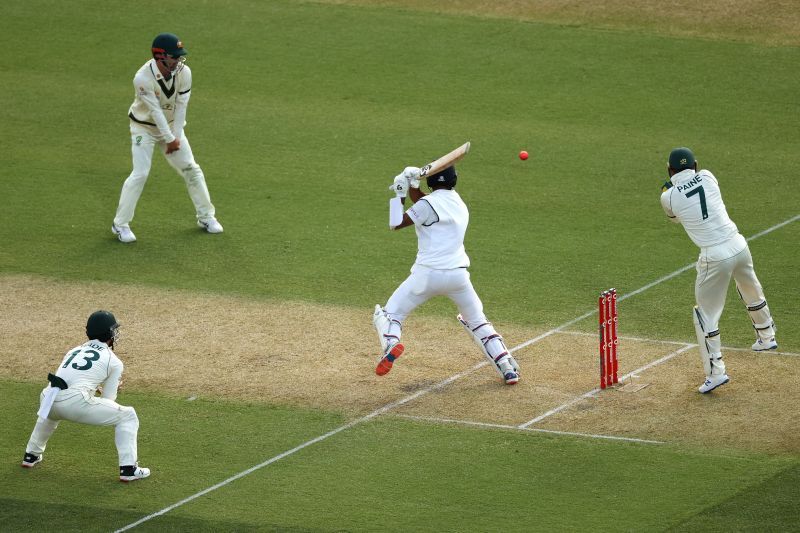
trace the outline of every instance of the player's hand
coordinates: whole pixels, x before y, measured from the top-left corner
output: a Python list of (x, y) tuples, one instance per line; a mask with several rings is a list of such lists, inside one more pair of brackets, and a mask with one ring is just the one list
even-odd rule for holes
[(409, 183), (407, 179), (402, 173), (394, 178), (394, 183), (388, 188), (395, 193), (398, 198), (405, 198), (408, 193)]
[(173, 141), (166, 144), (166, 154), (170, 154), (180, 149), (180, 140), (176, 138)]
[(417, 167), (406, 167), (403, 171), (402, 175), (407, 179), (411, 188), (419, 189), (420, 177), (421, 170)]

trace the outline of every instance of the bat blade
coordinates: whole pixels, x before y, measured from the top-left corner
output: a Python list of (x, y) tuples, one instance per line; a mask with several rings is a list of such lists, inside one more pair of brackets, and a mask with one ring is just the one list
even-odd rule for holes
[(424, 178), (430, 175), (433, 175), (461, 160), (468, 152), (470, 148), (470, 142), (465, 143), (447, 154), (424, 166), (420, 170), (420, 177)]

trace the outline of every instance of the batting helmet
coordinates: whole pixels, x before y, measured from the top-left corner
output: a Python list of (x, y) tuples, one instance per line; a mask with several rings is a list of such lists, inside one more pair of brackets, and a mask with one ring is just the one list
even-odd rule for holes
[(152, 44), (152, 52), (155, 57), (158, 54), (165, 54), (175, 58), (189, 54), (179, 39), (175, 34), (169, 33), (162, 33), (156, 36)]
[(696, 161), (695, 156), (689, 148), (683, 147), (672, 149), (668, 161), (669, 168), (677, 172), (688, 169), (694, 168)]
[(108, 311), (101, 310), (95, 312), (90, 315), (87, 321), (86, 330), (87, 337), (91, 340), (98, 340), (102, 342), (114, 341), (117, 337), (117, 331), (120, 326), (113, 314)]
[(457, 174), (454, 166), (450, 166), (441, 171), (426, 178), (427, 185), (431, 188), (437, 187), (452, 188), (456, 185), (457, 179)]

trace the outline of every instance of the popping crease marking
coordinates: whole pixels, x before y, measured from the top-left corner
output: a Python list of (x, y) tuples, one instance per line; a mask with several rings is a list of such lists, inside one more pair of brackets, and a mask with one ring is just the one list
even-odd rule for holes
[[(583, 400), (594, 396), (602, 390), (599, 388), (595, 388), (567, 402), (536, 417), (531, 420), (520, 425), (519, 428), (526, 428), (564, 410), (573, 405)], [(687, 345), (663, 357), (647, 364), (620, 377), (619, 380), (624, 382), (624, 380), (634, 375), (665, 362), (682, 353), (697, 346), (698, 345)]]
[(428, 417), (409, 415), (394, 415), (401, 418), (405, 418), (414, 420), (475, 426), (493, 428), (532, 432), (588, 438), (612, 440), (651, 444), (665, 444), (665, 441), (650, 440), (638, 438), (598, 434), (593, 434), (536, 428), (525, 427), (510, 425), (444, 418)]

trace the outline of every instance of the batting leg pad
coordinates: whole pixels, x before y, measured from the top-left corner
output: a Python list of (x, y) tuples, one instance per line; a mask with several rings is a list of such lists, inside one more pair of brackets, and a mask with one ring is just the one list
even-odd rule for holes
[(382, 353), (386, 354), (395, 344), (399, 343), (402, 332), (402, 327), (399, 321), (388, 317), (385, 311), (381, 306), (376, 304), (373, 316), (373, 324), (377, 332), (382, 349)]
[(502, 338), (489, 322), (483, 322), (474, 326), (467, 323), (460, 314), (456, 317), (464, 328), (470, 335), (493, 366), (501, 377), (504, 377), (507, 372), (512, 371), (518, 374), (519, 370), (518, 364), (514, 358), (509, 352)]
[(701, 359), (706, 376), (718, 375), (725, 374), (725, 365), (722, 360), (720, 332), (718, 328), (708, 332), (708, 325), (701, 309), (695, 305), (693, 312), (693, 318)]
[(752, 305), (747, 305), (747, 309), (752, 321), (755, 330), (759, 338), (763, 341), (769, 341), (775, 337), (776, 328), (772, 319), (770, 311), (765, 299)]

